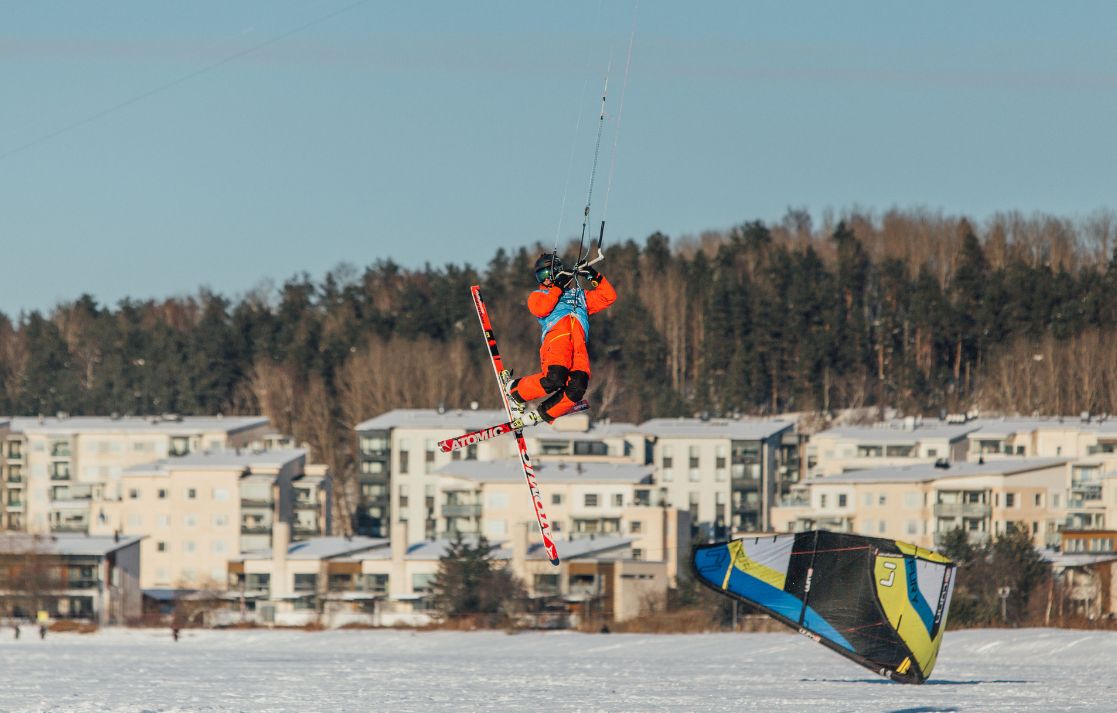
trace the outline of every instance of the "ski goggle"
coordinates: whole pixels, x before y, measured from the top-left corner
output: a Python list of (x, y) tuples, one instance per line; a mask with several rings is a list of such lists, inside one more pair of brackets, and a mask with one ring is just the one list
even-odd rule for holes
[(554, 276), (563, 270), (563, 266), (560, 262), (556, 260), (553, 266), (553, 271), (551, 265), (548, 265), (541, 267), (535, 271), (535, 275), (537, 282), (542, 283), (553, 280)]

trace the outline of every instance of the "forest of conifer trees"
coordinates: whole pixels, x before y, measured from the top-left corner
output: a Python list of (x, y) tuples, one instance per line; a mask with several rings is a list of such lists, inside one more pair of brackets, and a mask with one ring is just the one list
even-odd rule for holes
[[(594, 318), (591, 340), (594, 373), (589, 394), (596, 416), (637, 422), (655, 416), (751, 414), (886, 407), (933, 416), (960, 410), (1053, 414), (1117, 412), (1117, 218), (1104, 212), (1076, 222), (1042, 215), (998, 214), (979, 226), (966, 219), (921, 210), (893, 211), (875, 216), (854, 211), (815, 227), (807, 211), (791, 210), (777, 223), (749, 222), (730, 230), (672, 241), (661, 233), (608, 246), (602, 269), (620, 293), (617, 304)], [(44, 312), (0, 318), (0, 414), (48, 414), (265, 413), (277, 428), (307, 442), (341, 479), (352, 471), (353, 424), (393, 408), (499, 406), (467, 288), (482, 284), (508, 362), (523, 372), (537, 366), (538, 326), (524, 306), (539, 245), (499, 251), (484, 267), (449, 265), (410, 270), (385, 260), (361, 270), (342, 265), (319, 281), (305, 275), (232, 299), (203, 290), (194, 296), (99, 305), (87, 295)]]

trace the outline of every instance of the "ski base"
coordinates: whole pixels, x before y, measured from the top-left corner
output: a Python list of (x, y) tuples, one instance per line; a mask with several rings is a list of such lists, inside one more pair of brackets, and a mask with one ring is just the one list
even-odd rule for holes
[[(525, 422), (522, 415), (509, 421), (490, 427), (438, 442), (441, 452), (447, 453), (455, 451), (468, 446), (540, 424), (542, 421), (529, 423)], [(574, 405), (568, 412), (560, 417), (588, 410), (590, 405), (585, 399)]]

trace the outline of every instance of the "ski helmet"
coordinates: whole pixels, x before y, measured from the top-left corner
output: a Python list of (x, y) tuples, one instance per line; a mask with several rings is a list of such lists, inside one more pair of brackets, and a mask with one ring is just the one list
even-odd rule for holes
[(549, 253), (542, 253), (535, 263), (534, 274), (537, 282), (542, 283), (549, 280), (553, 280), (555, 275), (564, 270), (564, 266), (560, 258), (556, 255)]

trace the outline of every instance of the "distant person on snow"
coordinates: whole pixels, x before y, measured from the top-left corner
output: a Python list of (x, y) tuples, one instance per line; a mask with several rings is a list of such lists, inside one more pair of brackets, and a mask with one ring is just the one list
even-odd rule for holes
[(507, 392), (514, 410), (525, 412), (528, 402), (551, 395), (536, 411), (525, 414), (525, 420), (551, 422), (569, 411), (584, 397), (590, 378), (590, 366), (587, 348), (589, 329), (589, 316), (607, 308), (616, 300), (616, 292), (602, 274), (592, 267), (586, 266), (578, 270), (577, 277), (584, 277), (593, 289), (583, 290), (573, 271), (568, 271), (556, 255), (543, 253), (535, 263), (534, 274), (539, 287), (528, 296), (528, 309), (539, 321), (543, 333), (540, 354), (541, 372), (509, 382)]

